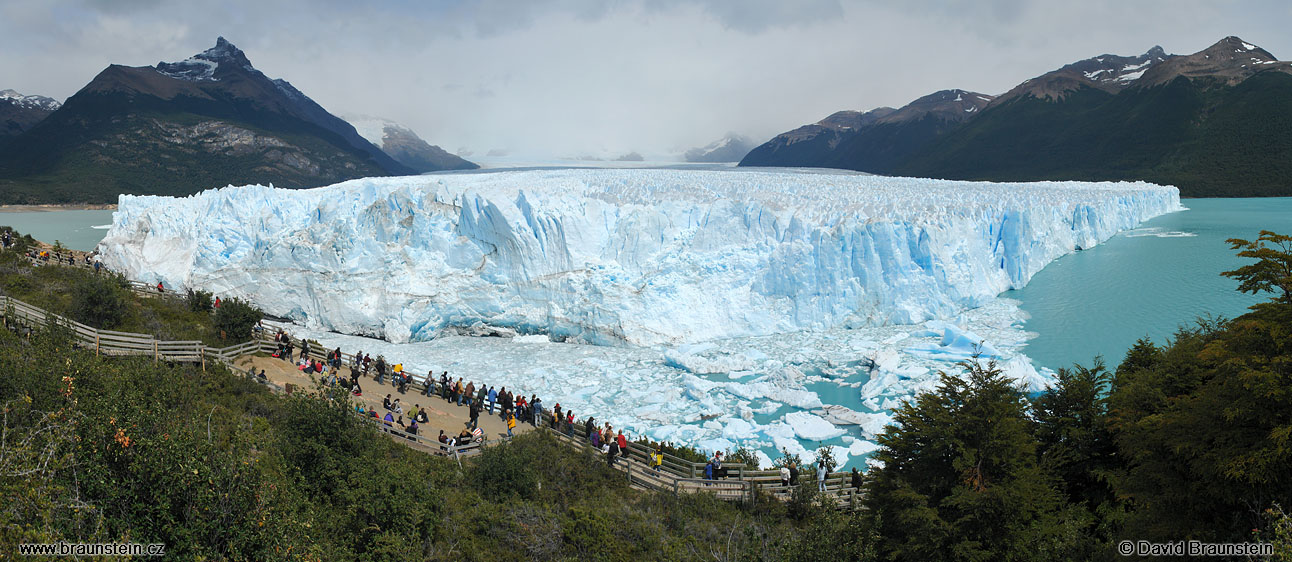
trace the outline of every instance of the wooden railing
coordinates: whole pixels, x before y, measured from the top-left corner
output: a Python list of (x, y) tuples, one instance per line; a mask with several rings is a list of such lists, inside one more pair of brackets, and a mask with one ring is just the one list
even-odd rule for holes
[(28, 329), (53, 326), (68, 329), (73, 335), (75, 342), (83, 348), (94, 350), (96, 354), (117, 356), (132, 355), (150, 356), (157, 360), (202, 363), (205, 368), (204, 359), (206, 347), (201, 341), (164, 341), (150, 335), (97, 329), (8, 296), (0, 295), (0, 309), (6, 328), (11, 324), (21, 325)]

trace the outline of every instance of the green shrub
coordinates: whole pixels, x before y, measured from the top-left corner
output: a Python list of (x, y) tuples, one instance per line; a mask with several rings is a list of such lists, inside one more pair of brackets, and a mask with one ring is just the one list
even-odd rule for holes
[(200, 290), (188, 289), (186, 296), (185, 301), (190, 311), (197, 312), (210, 312), (213, 307), (213, 296), (211, 292)]
[(520, 446), (505, 442), (498, 445), (489, 447), (477, 457), (476, 465), (471, 474), (474, 485), (484, 497), (497, 501), (509, 498), (529, 499), (534, 497), (538, 490), (538, 476), (531, 468), (528, 456), (524, 454)]
[(105, 276), (83, 276), (73, 284), (73, 299), (70, 312), (73, 318), (85, 324), (102, 329), (116, 329), (125, 317), (129, 300), (128, 291), (123, 288), (123, 279), (118, 275), (107, 275)]
[(214, 326), (217, 337), (224, 342), (241, 342), (251, 338), (251, 329), (264, 317), (262, 311), (240, 299), (232, 298), (221, 301), (221, 306), (215, 311)]

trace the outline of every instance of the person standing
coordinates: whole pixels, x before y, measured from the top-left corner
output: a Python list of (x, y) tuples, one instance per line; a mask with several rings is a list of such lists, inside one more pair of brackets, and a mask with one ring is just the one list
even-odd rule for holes
[(481, 405), (477, 402), (471, 402), (468, 407), (469, 411), (470, 426), (473, 430), (478, 427), (478, 421)]
[(494, 412), (495, 404), (497, 400), (498, 394), (494, 387), (490, 386), (487, 393), (488, 407), (489, 414), (493, 416)]
[(657, 445), (654, 450), (651, 456), (651, 465), (655, 472), (660, 472), (662, 467), (663, 457), (662, 452), (659, 446)]
[(623, 457), (627, 458), (629, 455), (628, 445), (626, 437), (620, 429), (616, 437), (616, 441), (617, 447)]
[[(468, 382), (464, 390), (464, 398), (469, 408), (472, 403), (475, 396), (475, 385), (473, 381)], [(458, 403), (461, 404), (461, 401)]]
[(487, 390), (485, 385), (483, 382), (478, 386), (478, 390), (474, 400), (475, 403), (478, 404), (480, 409), (483, 409), (487, 398)]
[(817, 476), (819, 492), (826, 492), (826, 480), (827, 472), (825, 464), (823, 461), (818, 461)]
[(509, 415), (506, 423), (507, 431), (507, 435), (510, 439), (513, 435), (513, 431), (516, 425), (515, 415)]
[(607, 463), (610, 468), (614, 468), (616, 458), (620, 450), (618, 443), (612, 439), (607, 445), (606, 454), (607, 452)]
[(854, 489), (858, 491), (862, 488), (863, 482), (862, 476), (856, 467), (853, 467), (851, 471), (851, 484)]
[(782, 465), (779, 470), (780, 474), (781, 482), (782, 487), (788, 487), (790, 483), (790, 473), (789, 469), (787, 465)]

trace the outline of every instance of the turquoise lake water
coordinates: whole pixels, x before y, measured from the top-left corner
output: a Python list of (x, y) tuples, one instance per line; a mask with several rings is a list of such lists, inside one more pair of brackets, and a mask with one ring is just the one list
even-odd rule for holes
[(1109, 367), (1115, 367), (1138, 338), (1147, 337), (1160, 344), (1167, 342), (1180, 326), (1194, 325), (1198, 317), (1209, 315), (1232, 318), (1245, 313), (1250, 305), (1269, 298), (1236, 292), (1238, 282), (1220, 275), (1252, 261), (1239, 258), (1225, 241), (1230, 238), (1255, 239), (1263, 229), (1285, 234), (1292, 233), (1292, 198), (1257, 199), (1189, 199), (1182, 202), (1189, 210), (1154, 218), (1133, 231), (1124, 232), (1094, 248), (1060, 258), (1035, 275), (1026, 288), (1001, 295), (1021, 302), (1021, 308), (1030, 315), (1025, 329), (1038, 335), (1023, 350), (1037, 366), (1055, 369), (1078, 363), (1088, 366), (1096, 355), (1102, 355)]
[(24, 212), (0, 212), (0, 226), (9, 226), (24, 234), (29, 234), (35, 239), (52, 244), (57, 240), (67, 247), (75, 250), (90, 251), (103, 239), (107, 232), (106, 228), (96, 229), (95, 226), (108, 226), (112, 221), (112, 210), (71, 210), (67, 211)]

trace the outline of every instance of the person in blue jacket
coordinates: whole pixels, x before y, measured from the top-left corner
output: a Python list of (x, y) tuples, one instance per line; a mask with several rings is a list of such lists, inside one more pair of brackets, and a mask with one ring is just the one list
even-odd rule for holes
[(495, 404), (497, 400), (498, 394), (494, 387), (490, 385), (487, 395), (488, 405), (488, 411), (491, 416), (494, 412)]

